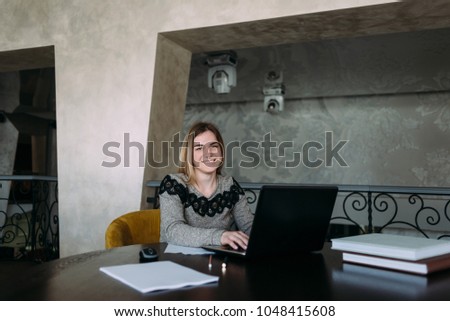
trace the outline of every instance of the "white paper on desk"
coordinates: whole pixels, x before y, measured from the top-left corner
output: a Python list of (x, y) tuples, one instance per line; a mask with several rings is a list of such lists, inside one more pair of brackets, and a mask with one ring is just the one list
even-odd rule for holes
[(117, 266), (101, 267), (99, 270), (131, 287), (143, 293), (160, 290), (181, 288), (182, 287), (200, 285), (218, 281), (219, 277), (202, 273), (178, 264), (170, 261), (159, 261), (147, 263), (121, 265)]
[(202, 248), (195, 247), (177, 246), (179, 245), (168, 244), (164, 252), (165, 253), (181, 253), (187, 255), (207, 255), (214, 254), (214, 252), (206, 250)]

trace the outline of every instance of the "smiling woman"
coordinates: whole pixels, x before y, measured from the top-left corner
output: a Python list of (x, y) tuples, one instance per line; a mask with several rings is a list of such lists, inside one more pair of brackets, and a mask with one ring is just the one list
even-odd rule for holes
[[(197, 184), (197, 175), (200, 175), (203, 170), (216, 172), (220, 176), (223, 165), (224, 143), (222, 136), (216, 126), (210, 123), (200, 122), (193, 125), (185, 137), (180, 158), (181, 160), (179, 169), (179, 173), (185, 174), (187, 177), (187, 183), (195, 185)], [(203, 188), (208, 186), (202, 186)]]
[(253, 220), (253, 215), (249, 207), (243, 190), (233, 178), (222, 174), (221, 172), (224, 161), (224, 143), (220, 132), (213, 124), (201, 122), (192, 126), (188, 132), (183, 143), (179, 173), (166, 176), (161, 183), (159, 192), (161, 212), (161, 241), (180, 245), (200, 247), (206, 245), (228, 245), (236, 249), (240, 247), (246, 249)]

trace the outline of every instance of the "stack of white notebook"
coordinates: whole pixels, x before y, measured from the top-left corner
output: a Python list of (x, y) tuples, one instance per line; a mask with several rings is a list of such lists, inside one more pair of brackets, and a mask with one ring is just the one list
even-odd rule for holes
[(419, 274), (426, 274), (450, 268), (450, 241), (430, 239), (423, 237), (417, 237), (376, 233), (334, 239), (332, 239), (332, 249), (336, 250), (343, 251), (343, 261), (348, 262), (371, 266)]

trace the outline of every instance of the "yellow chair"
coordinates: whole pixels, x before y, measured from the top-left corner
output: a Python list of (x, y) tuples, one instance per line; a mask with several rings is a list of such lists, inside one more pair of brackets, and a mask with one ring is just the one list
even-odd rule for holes
[(107, 249), (115, 247), (137, 244), (158, 243), (160, 238), (160, 209), (152, 209), (150, 210), (143, 210), (127, 213), (113, 220), (109, 225), (105, 233), (105, 246)]

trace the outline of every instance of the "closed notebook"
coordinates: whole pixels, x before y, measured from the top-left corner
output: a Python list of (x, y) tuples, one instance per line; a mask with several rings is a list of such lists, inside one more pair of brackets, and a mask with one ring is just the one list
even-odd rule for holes
[(450, 268), (450, 254), (447, 254), (430, 258), (413, 261), (394, 259), (383, 257), (343, 252), (343, 261), (353, 263), (399, 271), (407, 272), (424, 275)]
[(417, 237), (376, 233), (368, 234), (332, 239), (332, 249), (348, 252), (378, 256), (383, 257), (414, 261), (450, 253), (450, 242), (442, 240), (430, 239), (423, 237)]
[(195, 286), (218, 281), (218, 277), (202, 273), (170, 261), (160, 261), (148, 263), (119, 265), (117, 266), (101, 267), (99, 270), (129, 286), (143, 293), (160, 290), (175, 289), (188, 286)]

